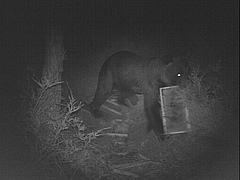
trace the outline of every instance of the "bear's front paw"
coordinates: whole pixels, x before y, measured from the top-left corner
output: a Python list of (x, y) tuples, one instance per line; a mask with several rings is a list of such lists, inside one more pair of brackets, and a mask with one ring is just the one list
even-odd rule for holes
[(96, 118), (100, 118), (104, 116), (102, 113), (99, 109), (90, 109), (91, 114)]
[(154, 131), (157, 138), (159, 142), (163, 142), (169, 139), (171, 137), (169, 135), (160, 133), (159, 131)]
[(96, 118), (100, 118), (104, 116), (103, 113), (98, 109), (100, 108), (93, 108), (91, 103), (83, 102), (83, 109), (89, 112)]

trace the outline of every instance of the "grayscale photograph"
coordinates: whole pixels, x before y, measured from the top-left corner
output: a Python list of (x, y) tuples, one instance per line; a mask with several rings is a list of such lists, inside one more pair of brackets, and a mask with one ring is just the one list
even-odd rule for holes
[(2, 0), (0, 4), (0, 38), (1, 42), (0, 79), (1, 84), (0, 93), (0, 180), (239, 180), (239, 0), (228, 0), (193, 1), (187, 0), (75, 0), (44, 1), (32, 0)]

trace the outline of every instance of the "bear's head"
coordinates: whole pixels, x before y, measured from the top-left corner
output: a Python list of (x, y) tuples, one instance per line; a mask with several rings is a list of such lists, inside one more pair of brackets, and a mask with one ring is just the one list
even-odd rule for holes
[(181, 88), (182, 88), (186, 87), (187, 83), (188, 76), (188, 72), (189, 66), (188, 59), (183, 57), (173, 56), (166, 56), (164, 60), (165, 65), (164, 78), (164, 83), (168, 86), (172, 86), (177, 85)]

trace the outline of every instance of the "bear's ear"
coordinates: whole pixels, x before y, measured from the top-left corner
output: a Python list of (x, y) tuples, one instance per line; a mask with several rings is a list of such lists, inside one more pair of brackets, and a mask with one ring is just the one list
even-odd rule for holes
[(174, 66), (173, 62), (169, 62), (165, 68), (166, 72), (168, 72), (170, 68), (173, 68)]
[(190, 60), (193, 53), (194, 52), (190, 49), (189, 51), (188, 49), (188, 52), (182, 55), (181, 58), (183, 62), (184, 63), (189, 65)]
[(174, 58), (170, 55), (166, 55), (162, 58), (162, 62), (163, 62), (168, 65), (172, 64), (174, 62)]
[(191, 49), (189, 49), (187, 53), (184, 55), (183, 54), (183, 58), (187, 59), (189, 61), (193, 53), (193, 50)]

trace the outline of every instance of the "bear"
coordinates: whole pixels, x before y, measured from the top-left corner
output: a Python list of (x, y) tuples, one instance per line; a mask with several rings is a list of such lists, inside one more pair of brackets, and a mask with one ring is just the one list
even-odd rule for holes
[(186, 84), (188, 64), (187, 60), (181, 57), (176, 56), (166, 55), (160, 58), (152, 58), (148, 59), (140, 56), (134, 53), (126, 51), (120, 51), (110, 56), (103, 64), (100, 71), (98, 78), (97, 91), (96, 89), (95, 95), (91, 103), (89, 104), (87, 109), (97, 118), (101, 116), (100, 107), (112, 94), (115, 89), (119, 92), (118, 103), (125, 104), (125, 99), (133, 95), (138, 94), (143, 94), (144, 100), (144, 109), (146, 114), (147, 120), (147, 133), (153, 130), (160, 135), (164, 134), (162, 119), (160, 114), (159, 93), (159, 88), (169, 86), (178, 85), (183, 88)]

